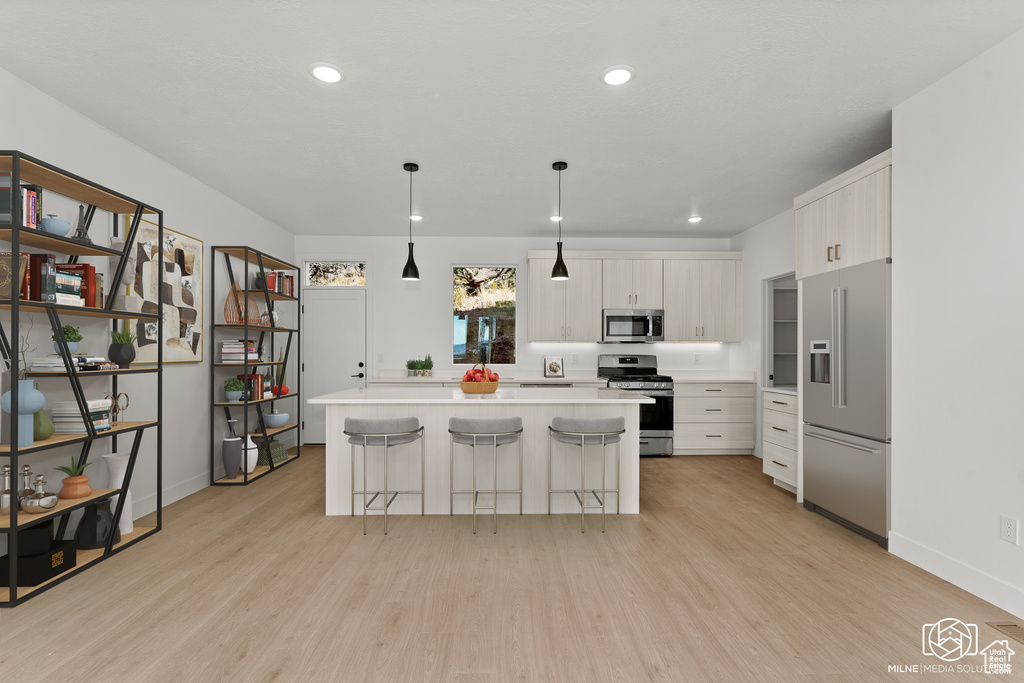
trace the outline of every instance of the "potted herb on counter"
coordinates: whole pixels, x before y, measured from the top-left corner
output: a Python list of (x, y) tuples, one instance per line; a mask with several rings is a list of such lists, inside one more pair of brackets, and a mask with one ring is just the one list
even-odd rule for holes
[(416, 359), (408, 360), (406, 364), (409, 377), (419, 376), (432, 377), (433, 361), (428, 353), (424, 359)]

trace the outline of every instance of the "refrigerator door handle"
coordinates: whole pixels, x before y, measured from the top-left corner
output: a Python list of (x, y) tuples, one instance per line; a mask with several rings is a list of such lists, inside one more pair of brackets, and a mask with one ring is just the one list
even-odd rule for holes
[(836, 288), (837, 307), (836, 324), (837, 332), (835, 338), (836, 360), (836, 380), (837, 408), (846, 408), (845, 399), (845, 346), (844, 342), (845, 336), (844, 332), (845, 316), (845, 290), (841, 288)]
[(829, 379), (831, 394), (831, 407), (837, 408), (837, 392), (839, 365), (838, 346), (836, 341), (837, 337), (836, 322), (836, 299), (837, 289), (833, 287), (830, 291), (830, 318), (831, 326), (830, 333), (832, 341), (832, 350), (831, 352), (834, 356), (831, 371), (832, 376)]
[(849, 442), (805, 431), (804, 436), (819, 439), (828, 442), (846, 447), (854, 448), (854, 449), (869, 453), (876, 454), (882, 452), (878, 449), (873, 449)]

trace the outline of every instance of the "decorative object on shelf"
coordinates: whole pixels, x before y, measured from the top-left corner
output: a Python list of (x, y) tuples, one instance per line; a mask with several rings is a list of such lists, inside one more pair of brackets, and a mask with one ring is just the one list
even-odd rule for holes
[(412, 239), (412, 233), (413, 213), (412, 208), (413, 186), (413, 175), (419, 168), (418, 164), (410, 162), (403, 164), (403, 168), (409, 173), (409, 228), (408, 259), (403, 269), (402, 280), (411, 281), (416, 281), (420, 280), (418, 268), (414, 260), (414, 245)]
[(230, 378), (224, 384), (226, 400), (232, 402), (236, 402), (241, 400), (244, 392), (244, 383), (239, 378)]
[(39, 227), (41, 231), (60, 236), (66, 236), (70, 231), (71, 227), (69, 222), (65, 220), (57, 218), (56, 214), (48, 214), (48, 217), (41, 219)]
[(32, 474), (30, 465), (25, 465), (22, 469), (20, 476), (21, 477), (20, 484), (18, 491), (18, 499), (25, 496), (31, 495), (34, 491), (32, 484)]
[(289, 413), (285, 412), (279, 412), (275, 410), (270, 413), (264, 413), (264, 422), (267, 428), (278, 428), (283, 427), (286, 425), (289, 418)]
[(260, 315), (259, 325), (265, 327), (278, 327), (280, 320), (280, 314), (276, 309), (265, 312)]
[(88, 244), (93, 244), (92, 240), (88, 234), (88, 222), (86, 218), (86, 210), (84, 204), (79, 204), (79, 217), (75, 233), (71, 238), (71, 239)]
[(493, 393), (497, 390), (499, 377), (498, 374), (491, 371), (483, 364), (477, 363), (465, 373), (460, 383), (460, 387), (463, 392), (469, 394), (488, 394)]
[[(30, 448), (34, 442), (34, 414), (42, 409), (46, 402), (44, 394), (36, 389), (32, 380), (18, 379), (19, 403), (17, 407), (18, 421), (18, 448)], [(8, 413), (12, 413), (11, 406), (12, 392), (8, 391), (0, 398), (0, 409)]]
[(118, 543), (121, 539), (120, 533), (114, 522), (113, 515), (106, 500), (98, 503), (85, 506), (82, 517), (76, 530), (74, 538), (79, 548), (86, 549), (102, 548), (106, 546), (108, 537), (113, 533), (113, 543)]
[(19, 501), (19, 506), (20, 510), (28, 514), (42, 514), (56, 507), (59, 501), (57, 495), (45, 492), (44, 488), (46, 483), (44, 475), (41, 474), (36, 476), (34, 484), (34, 491), (29, 495), (23, 496)]
[[(110, 453), (102, 456), (106, 464), (108, 473), (108, 488), (123, 489), (130, 457), (128, 453)], [(127, 534), (133, 532), (133, 503), (131, 490), (127, 488), (124, 492), (125, 499), (121, 517), (118, 522), (118, 528), (121, 534)], [(120, 494), (111, 497), (109, 508), (112, 515), (116, 512), (116, 507)]]
[[(15, 280), (13, 276), (13, 255), (9, 252), (0, 253), (0, 299), (11, 299), (12, 287)], [(23, 285), (28, 269), (29, 254), (23, 252), (19, 261), (19, 273), (17, 279), (19, 286), (19, 290)]]
[(237, 420), (231, 418), (228, 422), (230, 432), (230, 436), (224, 438), (222, 442), (222, 458), (225, 471), (225, 477), (229, 479), (235, 479), (240, 471), (242, 459), (242, 440), (235, 432), (235, 424)]
[(258, 451), (257, 446), (249, 434), (245, 435), (243, 448), (244, 452), (244, 464), (247, 474), (252, 474), (258, 462)]
[(127, 328), (120, 330), (114, 329), (111, 333), (111, 343), (108, 349), (108, 357), (122, 369), (126, 369), (130, 367), (131, 362), (136, 358), (136, 352), (134, 344), (137, 336)]
[(12, 469), (10, 465), (4, 465), (2, 469), (3, 483), (1, 488), (0, 486), (0, 511), (4, 510), (10, 507), (13, 496), (11, 485), (11, 477)]
[(558, 172), (558, 212), (556, 216), (551, 219), (558, 223), (558, 230), (557, 253), (556, 260), (552, 270), (551, 280), (568, 280), (569, 276), (567, 268), (562, 256), (562, 252), (561, 229), (562, 225), (561, 198), (561, 172), (567, 168), (567, 162), (561, 161), (557, 161), (552, 164), (552, 168)]
[(283, 444), (273, 438), (266, 441), (261, 441), (258, 448), (259, 454), (257, 465), (269, 466), (271, 461), (275, 464), (282, 462), (288, 458), (287, 450)]
[(257, 301), (253, 299), (249, 301), (247, 306), (244, 291), (233, 281), (224, 305), (224, 315), (226, 324), (232, 324), (243, 325), (247, 319), (250, 326), (260, 326), (262, 316)]
[(84, 470), (92, 463), (77, 461), (72, 457), (70, 466), (59, 466), (54, 469), (62, 472), (68, 476), (62, 481), (63, 485), (58, 495), (63, 499), (74, 499), (88, 496), (93, 491), (89, 485), (89, 478), (84, 475)]
[(105, 394), (105, 398), (110, 398), (110, 413), (111, 427), (116, 426), (123, 417), (123, 412), (130, 406), (130, 396), (125, 392), (115, 394)]
[[(64, 325), (62, 329), (62, 334), (70, 353), (73, 354), (77, 353), (79, 343), (83, 338), (78, 328), (71, 325)], [(60, 354), (59, 340), (56, 335), (50, 335), (53, 342), (53, 346), (55, 353)]]
[[(38, 410), (33, 417), (33, 435), (35, 441), (43, 441), (51, 437), (55, 431), (55, 425), (44, 410)], [(38, 388), (38, 383), (34, 383), (37, 390)]]
[(407, 363), (408, 376), (419, 376), (428, 377), (432, 376), (433, 361), (428, 353), (425, 358), (421, 360), (419, 359), (408, 360)]
[(563, 357), (544, 357), (544, 377), (564, 377)]
[[(163, 359), (164, 363), (203, 362), (202, 330), (203, 326), (203, 241), (164, 227), (163, 244), (159, 245), (159, 225), (143, 219), (139, 223), (136, 251), (135, 277), (131, 285), (132, 291), (127, 298), (134, 300), (127, 310), (155, 311), (159, 281), (159, 266), (164, 268), (163, 335)], [(136, 323), (138, 362), (148, 364), (157, 362), (158, 325), (155, 321), (140, 320)]]
[(290, 392), (286, 384), (286, 378), (287, 372), (283, 361), (284, 361), (283, 351), (279, 351), (279, 361), (280, 365), (277, 366), (276, 377), (276, 384), (273, 388), (273, 392), (275, 396), (285, 396)]

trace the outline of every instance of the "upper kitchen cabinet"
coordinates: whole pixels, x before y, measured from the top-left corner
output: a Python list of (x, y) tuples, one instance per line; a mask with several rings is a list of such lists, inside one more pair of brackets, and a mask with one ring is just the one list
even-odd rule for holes
[(891, 256), (891, 149), (794, 199), (796, 233), (796, 275), (798, 279)]
[(603, 309), (664, 309), (663, 284), (663, 262), (659, 259), (603, 259)]
[(601, 292), (602, 268), (600, 259), (564, 259), (570, 275), (569, 280), (561, 281), (550, 280), (555, 259), (543, 258), (529, 258), (528, 267), (528, 340), (532, 342), (554, 341), (597, 342), (601, 340)]
[(741, 301), (742, 281), (741, 262), (736, 254), (727, 254), (725, 258), (707, 259), (665, 259), (664, 266), (665, 341), (686, 342), (720, 342), (741, 341)]

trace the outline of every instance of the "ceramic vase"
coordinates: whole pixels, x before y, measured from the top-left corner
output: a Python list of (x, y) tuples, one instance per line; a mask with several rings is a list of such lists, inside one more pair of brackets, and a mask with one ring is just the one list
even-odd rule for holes
[(84, 475), (65, 477), (62, 482), (63, 485), (58, 495), (61, 499), (74, 499), (86, 497), (91, 494), (92, 489), (89, 483), (89, 478)]
[(258, 449), (255, 443), (249, 435), (245, 436), (244, 444), (245, 456), (244, 456), (246, 472), (248, 474), (252, 474), (257, 464), (258, 458)]
[[(79, 342), (72, 342), (68, 341), (67, 343), (68, 349), (71, 354), (75, 354), (78, 352), (78, 348)], [(55, 353), (60, 354), (60, 347), (58, 342), (53, 342), (53, 346)]]
[(223, 439), (222, 448), (222, 455), (225, 472), (225, 477), (229, 479), (235, 479), (238, 475), (241, 467), (242, 455), (242, 441), (240, 437), (228, 437)]
[(243, 393), (242, 391), (231, 391), (225, 390), (226, 401), (233, 402), (240, 401), (242, 397)]
[[(108, 488), (123, 488), (130, 456), (129, 454), (112, 453), (102, 456), (106, 464), (108, 473)], [(133, 531), (132, 493), (130, 489), (124, 492), (125, 500), (121, 516), (118, 522), (118, 526), (120, 534), (127, 534)], [(111, 498), (109, 507), (112, 515), (116, 512), (116, 507), (120, 494)]]
[(131, 362), (136, 358), (136, 352), (134, 344), (111, 344), (108, 349), (108, 355), (111, 361), (117, 363), (119, 368), (125, 369), (130, 367)]
[(105, 501), (91, 505), (87, 505), (84, 509), (84, 513), (76, 531), (75, 536), (79, 549), (92, 549), (105, 547), (109, 533), (113, 530), (115, 544), (120, 541), (120, 534), (114, 523), (113, 515)]
[[(19, 403), (17, 407), (18, 423), (18, 448), (30, 448), (34, 442), (34, 415), (45, 406), (45, 396), (35, 388), (33, 380), (18, 380)], [(0, 399), (0, 407), (4, 412), (11, 413), (11, 392), (6, 392)]]
[[(49, 438), (55, 433), (55, 427), (53, 422), (43, 410), (39, 410), (34, 415), (34, 424), (33, 435), (35, 441), (41, 441)], [(37, 383), (34, 388), (38, 389)]]

